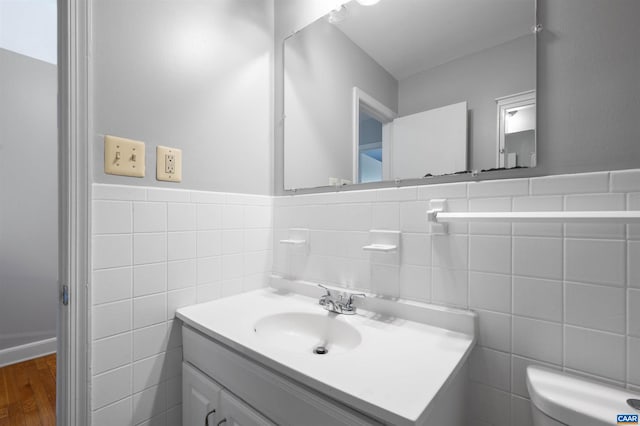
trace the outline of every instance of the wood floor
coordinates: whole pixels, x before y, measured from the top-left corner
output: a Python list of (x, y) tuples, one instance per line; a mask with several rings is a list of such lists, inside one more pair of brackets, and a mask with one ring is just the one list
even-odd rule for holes
[(0, 368), (0, 426), (55, 426), (56, 356), (53, 354), (39, 358)]

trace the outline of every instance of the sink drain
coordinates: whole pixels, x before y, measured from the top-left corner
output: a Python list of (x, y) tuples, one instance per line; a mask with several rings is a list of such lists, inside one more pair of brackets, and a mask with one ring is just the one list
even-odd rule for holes
[(313, 349), (314, 354), (323, 355), (328, 353), (328, 349), (326, 347), (322, 346), (318, 346)]

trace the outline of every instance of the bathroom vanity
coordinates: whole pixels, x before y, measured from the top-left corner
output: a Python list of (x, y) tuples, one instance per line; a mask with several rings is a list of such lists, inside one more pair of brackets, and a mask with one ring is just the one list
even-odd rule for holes
[(393, 301), (372, 297), (357, 300), (357, 312), (352, 316), (327, 312), (319, 303), (324, 291), (309, 283), (273, 279), (271, 287), (210, 302), (178, 309), (177, 315), (183, 322), (183, 426), (222, 425), (368, 425), (383, 424), (406, 425), (464, 425), (465, 362), (475, 342), (475, 313), (406, 301)]

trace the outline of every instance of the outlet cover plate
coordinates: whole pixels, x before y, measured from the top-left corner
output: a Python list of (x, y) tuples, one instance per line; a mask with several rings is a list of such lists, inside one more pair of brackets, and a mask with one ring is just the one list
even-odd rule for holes
[[(161, 146), (157, 146), (156, 159), (156, 176), (157, 180), (162, 181), (181, 182), (182, 178), (182, 150), (175, 148)], [(167, 162), (170, 157), (174, 160), (172, 165)], [(174, 172), (170, 172), (172, 168)]]
[(104, 135), (104, 172), (108, 174), (136, 177), (145, 177), (145, 146), (144, 142), (108, 135)]

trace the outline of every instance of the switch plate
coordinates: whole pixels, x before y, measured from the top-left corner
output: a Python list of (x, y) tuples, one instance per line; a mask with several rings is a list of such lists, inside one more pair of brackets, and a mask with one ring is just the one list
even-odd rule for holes
[(164, 181), (181, 182), (182, 178), (182, 152), (180, 149), (161, 146), (157, 146), (157, 157), (156, 178), (160, 181)]
[(144, 142), (108, 135), (104, 135), (104, 171), (108, 174), (136, 177), (145, 177), (145, 146)]

